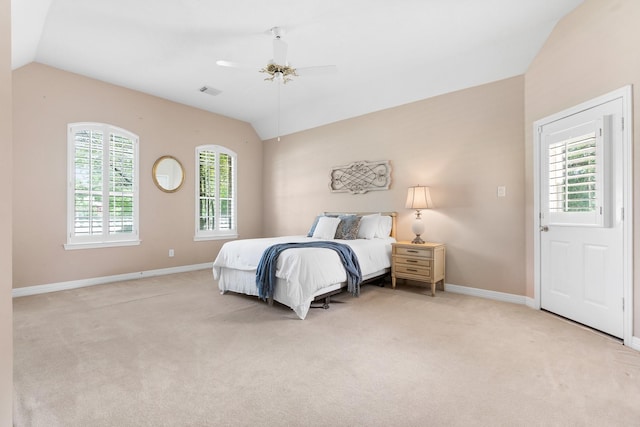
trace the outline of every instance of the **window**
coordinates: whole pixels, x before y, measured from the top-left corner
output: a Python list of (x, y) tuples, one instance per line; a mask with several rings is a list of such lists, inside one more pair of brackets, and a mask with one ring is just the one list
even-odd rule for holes
[(106, 124), (94, 123), (73, 123), (68, 125), (68, 240), (65, 249), (70, 249), (132, 245), (139, 244), (138, 215), (138, 137), (132, 133)]
[(543, 131), (546, 148), (546, 160), (543, 166), (545, 174), (546, 185), (543, 190), (545, 194), (542, 201), (543, 213), (549, 225), (609, 226), (610, 210), (609, 205), (610, 197), (608, 189), (608, 164), (610, 160), (608, 131), (610, 127), (609, 117), (581, 120), (578, 124), (572, 123), (565, 125), (560, 123), (548, 130)]
[(549, 212), (592, 212), (596, 210), (597, 196), (596, 176), (598, 168), (596, 153), (596, 137), (594, 132), (572, 139), (549, 144)]
[(198, 167), (198, 172), (196, 176), (196, 217), (195, 240), (205, 240), (223, 238), (232, 238), (237, 237), (237, 222), (236, 205), (237, 201), (236, 168), (237, 157), (236, 153), (223, 147), (215, 145), (196, 146), (196, 163)]

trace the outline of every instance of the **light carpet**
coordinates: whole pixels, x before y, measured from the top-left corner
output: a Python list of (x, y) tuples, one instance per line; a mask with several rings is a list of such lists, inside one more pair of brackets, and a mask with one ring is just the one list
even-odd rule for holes
[(255, 298), (233, 294), (220, 295), (210, 271), (205, 270), (18, 298), (14, 300), (15, 398), (15, 426), (26, 426), (532, 426), (640, 426), (640, 354), (603, 335), (544, 312), (517, 305), (444, 292), (432, 298), (424, 288), (400, 285), (396, 290), (367, 285), (359, 298), (341, 293), (328, 310), (312, 309), (305, 320), (299, 320), (289, 308), (279, 305), (271, 307)]

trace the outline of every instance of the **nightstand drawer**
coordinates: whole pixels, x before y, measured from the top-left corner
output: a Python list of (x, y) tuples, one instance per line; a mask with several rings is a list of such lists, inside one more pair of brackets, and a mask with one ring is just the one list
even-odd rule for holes
[(395, 262), (399, 264), (404, 264), (408, 266), (414, 266), (432, 268), (432, 259), (413, 257), (414, 258), (404, 257), (399, 256), (394, 258)]
[(431, 248), (424, 248), (418, 247), (416, 248), (398, 247), (396, 249), (396, 254), (410, 257), (433, 258), (433, 253)]
[(397, 275), (404, 275), (419, 276), (423, 280), (428, 280), (431, 276), (431, 268), (418, 267), (402, 264), (396, 264), (394, 273)]

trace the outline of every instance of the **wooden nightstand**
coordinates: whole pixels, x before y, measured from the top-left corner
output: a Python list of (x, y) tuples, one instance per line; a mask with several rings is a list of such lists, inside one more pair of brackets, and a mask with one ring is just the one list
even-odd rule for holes
[(435, 297), (435, 290), (437, 282), (442, 282), (443, 290), (445, 281), (445, 254), (446, 250), (444, 244), (436, 243), (413, 244), (407, 241), (392, 243), (392, 288), (395, 288), (397, 278), (408, 279), (418, 281), (425, 282), (431, 285), (431, 295)]

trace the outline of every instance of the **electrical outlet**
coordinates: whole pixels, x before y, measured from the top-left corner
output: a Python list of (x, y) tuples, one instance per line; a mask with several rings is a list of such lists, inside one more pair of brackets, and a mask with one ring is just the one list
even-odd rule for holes
[(506, 197), (506, 187), (504, 186), (498, 186), (497, 189), (497, 197)]
[(169, 249), (169, 257), (174, 257), (174, 249)]

